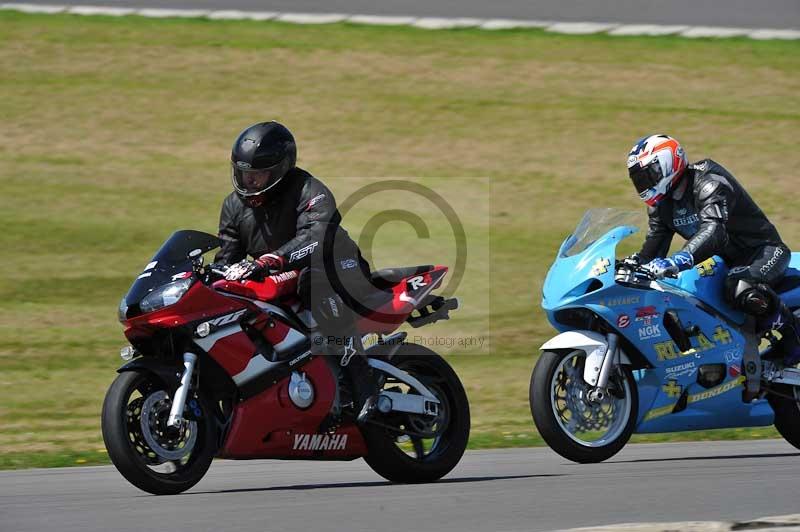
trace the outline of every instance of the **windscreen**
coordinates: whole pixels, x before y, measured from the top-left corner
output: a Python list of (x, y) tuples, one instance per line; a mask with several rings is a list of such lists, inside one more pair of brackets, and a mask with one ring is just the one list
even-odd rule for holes
[(200, 255), (220, 246), (218, 237), (204, 232), (189, 230), (182, 230), (174, 233), (165, 241), (142, 272), (134, 282), (126, 296), (126, 303), (130, 306), (138, 305), (142, 298), (155, 288), (173, 281), (173, 275), (192, 270), (191, 252)]
[(562, 248), (562, 256), (567, 257), (576, 255), (582, 252), (599, 238), (615, 228), (622, 226), (632, 226), (638, 228), (644, 224), (642, 212), (626, 211), (609, 208), (598, 208), (588, 210)]

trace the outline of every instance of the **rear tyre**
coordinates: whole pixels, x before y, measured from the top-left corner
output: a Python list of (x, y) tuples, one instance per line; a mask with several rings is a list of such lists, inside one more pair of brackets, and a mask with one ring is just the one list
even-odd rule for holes
[(595, 463), (604, 461), (619, 452), (628, 441), (634, 429), (638, 413), (638, 394), (632, 371), (626, 366), (617, 366), (617, 372), (609, 379), (609, 394), (600, 402), (589, 401), (587, 395), (591, 388), (582, 378), (586, 355), (582, 350), (558, 352), (543, 352), (532, 373), (529, 395), (530, 407), (535, 424), (546, 443), (556, 452), (566, 459), (579, 463)]
[(158, 495), (177, 494), (194, 486), (206, 473), (216, 452), (216, 425), (210, 410), (203, 401), (189, 396), (183, 428), (176, 434), (165, 430), (171, 403), (165, 387), (155, 375), (147, 372), (130, 371), (120, 374), (112, 384), (106, 395), (102, 412), (102, 434), (109, 456), (118, 470), (130, 483), (144, 491)]
[(786, 397), (777, 396), (772, 394), (768, 395), (769, 402), (772, 407), (775, 414), (775, 419), (774, 424), (778, 432), (783, 436), (785, 440), (796, 448), (800, 449), (800, 391), (797, 387), (786, 385), (776, 385), (775, 390), (781, 394), (795, 397), (794, 401)]
[[(466, 393), (456, 373), (442, 357), (427, 348), (414, 344), (402, 344), (389, 362), (407, 372), (422, 382), (441, 402), (439, 415), (435, 417), (410, 414), (393, 413), (386, 416), (378, 416), (376, 420), (385, 426), (378, 426), (368, 423), (362, 430), (369, 451), (365, 460), (376, 473), (393, 482), (404, 483), (422, 483), (435, 481), (447, 474), (457, 465), (463, 455), (468, 441), (470, 429), (470, 413)], [(388, 377), (382, 388), (398, 390), (397, 382)], [(425, 436), (407, 436), (390, 427), (403, 428)]]

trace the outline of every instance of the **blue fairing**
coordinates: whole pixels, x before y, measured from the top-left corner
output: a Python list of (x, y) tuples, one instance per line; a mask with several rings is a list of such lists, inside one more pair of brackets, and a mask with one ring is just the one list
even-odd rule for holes
[[(587, 231), (586, 227), (601, 218), (600, 222), (619, 221), (608, 211), (589, 212), (576, 231), (586, 233), (565, 240), (544, 282), (542, 305), (551, 324), (559, 331), (571, 330), (574, 326), (557, 321), (556, 312), (569, 309), (589, 309), (627, 340), (623, 344), (630, 357), (639, 362), (635, 375), (639, 397), (639, 417), (636, 432), (665, 432), (702, 429), (769, 425), (773, 423), (773, 413), (767, 401), (761, 400), (746, 404), (741, 399), (741, 362), (746, 340), (738, 329), (744, 320), (743, 314), (728, 306), (724, 298), (724, 282), (728, 269), (722, 259), (714, 257), (672, 279), (642, 285), (620, 284), (615, 281), (616, 248), (620, 241), (639, 230), (632, 224), (618, 224), (601, 231)], [(692, 347), (682, 352), (665, 326), (664, 316), (667, 312), (678, 319), (682, 329), (698, 332), (689, 339)], [(714, 364), (724, 370), (724, 378), (714, 386), (704, 387), (698, 382), (699, 367)], [(800, 308), (800, 286), (780, 294), (790, 307)], [(793, 253), (787, 277), (800, 276), (800, 254)]]

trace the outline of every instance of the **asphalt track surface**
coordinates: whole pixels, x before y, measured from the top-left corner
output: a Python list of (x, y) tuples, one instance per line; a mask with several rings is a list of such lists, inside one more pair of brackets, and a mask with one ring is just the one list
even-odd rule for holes
[(393, 485), (382, 480), (362, 462), (215, 461), (206, 477), (190, 491), (177, 496), (154, 497), (134, 489), (110, 466), (0, 472), (0, 532), (70, 532), (167, 530), (259, 532), (373, 531), (532, 531), (644, 521), (737, 520), (792, 513), (797, 510), (800, 452), (781, 440), (763, 441), (678, 443), (630, 445), (607, 463), (588, 465), (571, 464), (545, 448), (468, 452), (458, 467), (440, 482), (426, 485)]
[(405, 15), (425, 17), (458, 17), (501, 18), (549, 21), (635, 23), (673, 25), (722, 26), (750, 28), (800, 29), (800, 0), (535, 0), (506, 0), (490, 2), (481, 0), (225, 0), (18, 0), (25, 3), (41, 4), (82, 5), (211, 9), (229, 9), (313, 13), (331, 13), (385, 15)]

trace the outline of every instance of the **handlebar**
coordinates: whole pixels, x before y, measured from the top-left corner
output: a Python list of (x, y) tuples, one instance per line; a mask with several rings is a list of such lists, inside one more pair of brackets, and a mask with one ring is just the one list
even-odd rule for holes
[[(211, 263), (206, 266), (204, 276), (206, 284), (211, 284), (216, 281), (220, 280), (224, 280), (229, 270), (233, 265), (218, 263)], [(279, 272), (271, 271), (262, 273), (261, 275), (251, 276), (240, 280), (241, 282), (248, 281), (252, 281), (259, 282), (263, 281), (269, 277), (288, 274), (292, 272), (299, 274), (299, 271), (295, 270), (289, 270), (291, 271)], [(277, 283), (287, 280), (282, 278), (280, 279), (275, 279)]]
[[(658, 281), (660, 278), (655, 275), (638, 260), (638, 257), (628, 257), (615, 263), (615, 268), (616, 274), (614, 279), (618, 282), (632, 284), (648, 284), (653, 281)], [(664, 277), (673, 278), (677, 278), (678, 274), (670, 272)]]

